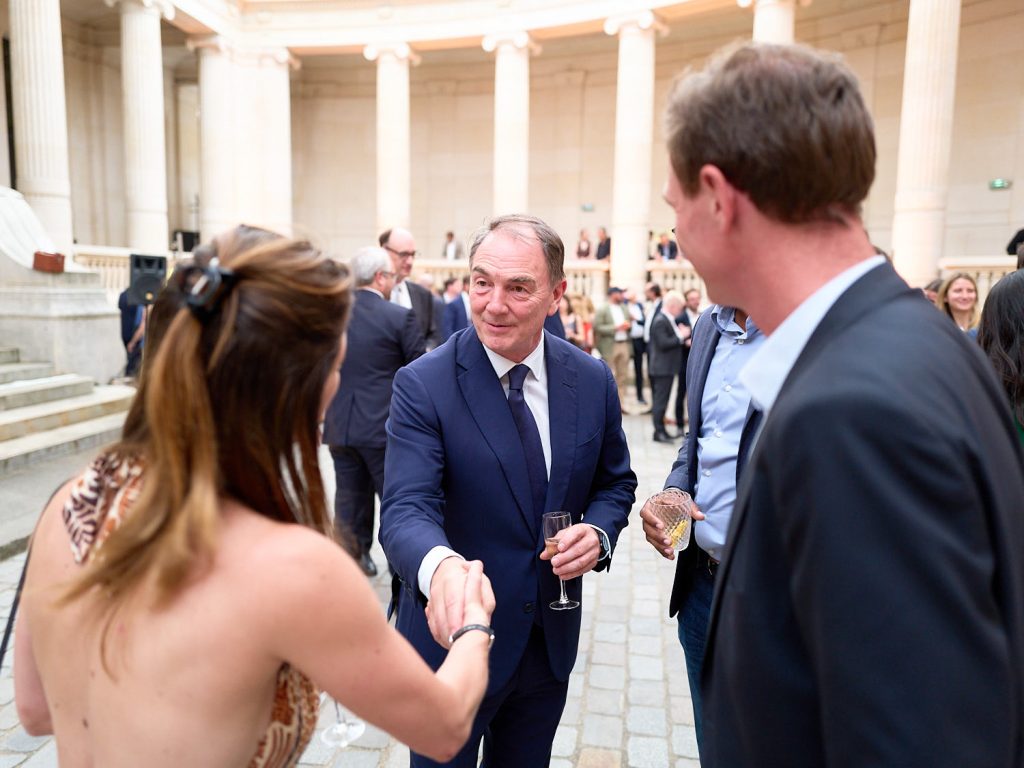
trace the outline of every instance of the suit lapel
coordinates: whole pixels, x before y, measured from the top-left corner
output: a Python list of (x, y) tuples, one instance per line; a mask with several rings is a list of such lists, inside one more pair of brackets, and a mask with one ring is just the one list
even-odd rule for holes
[[(708, 659), (712, 650), (712, 639), (719, 611), (721, 585), (725, 583), (734, 552), (750, 503), (753, 481), (752, 476), (756, 473), (760, 455), (772, 424), (772, 416), (791, 389), (792, 384), (827, 345), (850, 324), (868, 315), (881, 304), (894, 300), (902, 294), (914, 293), (887, 262), (871, 270), (859, 279), (843, 293), (825, 315), (811, 336), (786, 378), (771, 412), (765, 418), (756, 444), (745, 464), (745, 469), (737, 491), (737, 497), (727, 535), (727, 542), (720, 568), (716, 578), (717, 582), (708, 625)], [(704, 670), (711, 666), (705, 663)]]
[(497, 458), (507, 483), (528, 528), (536, 536), (539, 528), (534, 513), (527, 466), (521, 440), (502, 387), (474, 329), (470, 327), (459, 337), (456, 358), (458, 368), (457, 381), (464, 400), (482, 435)]
[(575, 455), (577, 427), (577, 371), (570, 358), (569, 351), (556, 342), (550, 334), (545, 335), (545, 359), (547, 378), (549, 425), (549, 435), (551, 450), (551, 467), (545, 507), (545, 511), (563, 510)]

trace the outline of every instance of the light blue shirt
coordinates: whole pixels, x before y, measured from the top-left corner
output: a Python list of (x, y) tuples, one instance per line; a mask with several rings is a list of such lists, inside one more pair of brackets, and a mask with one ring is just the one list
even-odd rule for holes
[(785, 381), (811, 336), (836, 301), (859, 279), (872, 269), (884, 263), (884, 256), (873, 256), (847, 269), (822, 286), (795, 309), (779, 326), (739, 375), (749, 391), (753, 402), (767, 417)]
[(702, 322), (714, 322), (721, 332), (709, 369), (701, 401), (701, 426), (697, 441), (697, 479), (693, 498), (707, 519), (694, 528), (697, 544), (715, 559), (721, 559), (731, 515), (736, 498), (736, 466), (740, 439), (751, 396), (738, 375), (767, 340), (752, 319), (747, 319), (745, 329), (735, 322), (734, 308), (715, 305), (708, 310), (709, 317)]

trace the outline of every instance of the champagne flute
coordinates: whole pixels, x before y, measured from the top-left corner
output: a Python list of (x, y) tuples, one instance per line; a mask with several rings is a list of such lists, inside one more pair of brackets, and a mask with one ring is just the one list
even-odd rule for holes
[[(572, 526), (571, 515), (564, 511), (543, 513), (543, 532), (545, 540), (545, 552), (552, 557), (557, 553), (558, 540), (557, 536), (558, 532)], [(568, 599), (566, 594), (564, 580), (559, 579), (560, 589), (560, 599), (551, 603), (549, 607), (554, 610), (566, 610), (579, 608), (580, 602)]]
[[(345, 748), (365, 733), (366, 726), (365, 722), (357, 718), (348, 719), (345, 711), (336, 700), (332, 698), (335, 714), (335, 723), (321, 730), (320, 738), (326, 745), (336, 748)], [(327, 697), (326, 692), (322, 692), (320, 698), (321, 706)]]

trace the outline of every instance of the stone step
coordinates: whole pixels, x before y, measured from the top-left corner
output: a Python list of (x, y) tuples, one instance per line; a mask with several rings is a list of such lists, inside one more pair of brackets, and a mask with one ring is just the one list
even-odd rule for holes
[(29, 379), (44, 378), (53, 375), (53, 366), (48, 363), (16, 362), (10, 363), (0, 363), (0, 384)]
[(119, 385), (98, 386), (90, 393), (86, 395), (0, 411), (0, 441), (5, 441), (125, 411), (129, 408), (135, 393), (135, 388)]
[(20, 359), (20, 353), (18, 349), (13, 347), (0, 347), (0, 363), (17, 363)]
[(65, 374), (49, 377), (11, 382), (0, 385), (0, 411), (66, 398), (90, 394), (93, 389), (94, 383), (92, 379), (75, 374)]
[(119, 438), (125, 415), (124, 411), (38, 433), (0, 442), (0, 476), (52, 458), (114, 442)]

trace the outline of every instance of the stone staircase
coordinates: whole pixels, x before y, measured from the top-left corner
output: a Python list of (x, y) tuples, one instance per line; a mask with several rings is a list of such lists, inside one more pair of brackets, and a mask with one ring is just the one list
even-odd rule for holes
[(45, 460), (112, 442), (119, 437), (124, 418), (135, 392), (134, 388), (120, 385), (99, 386), (90, 378), (74, 374), (55, 375), (49, 363), (21, 362), (19, 349), (0, 347), (0, 477)]

